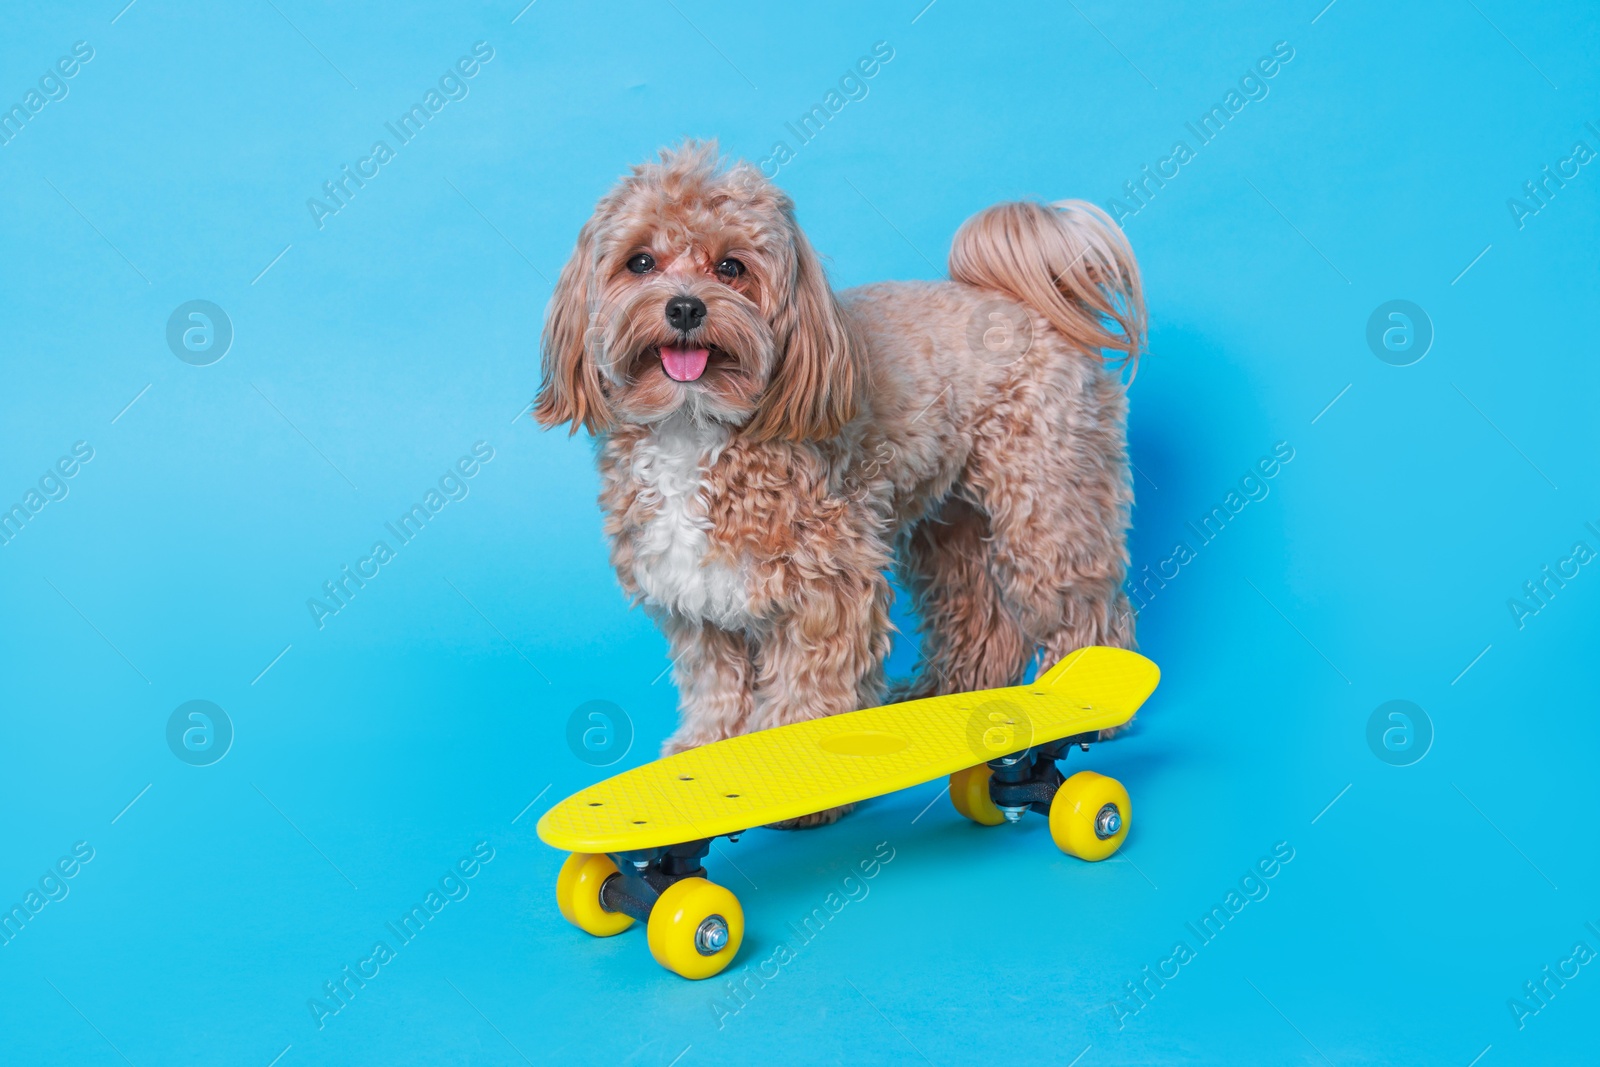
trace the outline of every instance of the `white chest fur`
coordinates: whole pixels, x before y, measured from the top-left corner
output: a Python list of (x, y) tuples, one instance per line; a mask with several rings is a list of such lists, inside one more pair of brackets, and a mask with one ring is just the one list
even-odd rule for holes
[(706, 474), (727, 442), (727, 431), (716, 424), (697, 425), (685, 419), (671, 419), (638, 445), (633, 453), (632, 472), (640, 486), (639, 499), (652, 513), (648, 521), (635, 531), (633, 577), (649, 602), (692, 620), (736, 629), (748, 621), (747, 579), (740, 568), (706, 559), (711, 523), (708, 514)]

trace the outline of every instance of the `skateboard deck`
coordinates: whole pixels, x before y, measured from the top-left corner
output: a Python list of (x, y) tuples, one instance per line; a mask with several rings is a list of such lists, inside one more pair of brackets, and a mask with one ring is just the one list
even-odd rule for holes
[(551, 846), (576, 853), (633, 853), (728, 835), (900, 790), (1063, 738), (1092, 733), (1128, 722), (1158, 684), (1159, 668), (1137, 652), (1091, 646), (1072, 653), (1029, 685), (926, 698), (762, 730), (662, 758), (577, 792), (546, 812), (537, 824), (538, 837)]

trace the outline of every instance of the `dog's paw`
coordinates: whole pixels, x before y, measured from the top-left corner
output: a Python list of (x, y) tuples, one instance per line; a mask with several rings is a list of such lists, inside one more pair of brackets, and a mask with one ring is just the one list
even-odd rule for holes
[(683, 737), (671, 736), (663, 742), (660, 752), (660, 757), (667, 757), (727, 738), (726, 736), (699, 736)]
[(832, 824), (853, 810), (856, 804), (851, 803), (808, 815), (769, 824), (766, 828), (781, 830), (794, 830), (814, 828)]
[(1103, 741), (1113, 740), (1135, 729), (1135, 720), (1131, 719), (1128, 722), (1099, 731), (1098, 740)]
[(899, 703), (933, 694), (921, 691), (925, 686), (922, 680), (917, 678), (897, 678), (889, 682), (885, 696), (885, 703)]

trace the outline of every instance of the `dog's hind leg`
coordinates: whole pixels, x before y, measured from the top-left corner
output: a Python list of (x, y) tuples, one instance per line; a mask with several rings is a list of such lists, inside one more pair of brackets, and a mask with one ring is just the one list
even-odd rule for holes
[(1034, 648), (1005, 604), (988, 566), (988, 517), (964, 500), (952, 495), (935, 515), (918, 523), (901, 542), (898, 554), (902, 581), (907, 587), (920, 622), (921, 654), (916, 676), (897, 686), (896, 698), (907, 699), (1005, 686), (1019, 682)]
[(1123, 584), (1127, 562), (1125, 539), (1132, 496), (1122, 432), (1123, 400), (1119, 385), (1101, 369), (1083, 367), (1081, 355), (1075, 354), (1020, 386), (1009, 418), (993, 420), (981, 428), (964, 480), (989, 515), (991, 535), (987, 543), (989, 571), (1007, 608), (1018, 622), (1032, 649), (1042, 647), (1046, 667), (1075, 649), (1089, 645), (1134, 646), (1134, 626)]
[[(1127, 597), (1118, 580), (1096, 580), (1076, 583), (1063, 592), (1061, 625), (1045, 639), (1040, 664), (1041, 672), (1056, 664), (1070, 652), (1091, 645), (1103, 645), (1131, 649), (1136, 646), (1133, 614)], [(1099, 731), (1102, 741), (1128, 730), (1130, 723)]]

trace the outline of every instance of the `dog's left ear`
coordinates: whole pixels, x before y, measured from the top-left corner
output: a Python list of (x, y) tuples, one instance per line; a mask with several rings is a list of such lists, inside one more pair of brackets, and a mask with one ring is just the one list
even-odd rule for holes
[(858, 413), (858, 390), (864, 385), (865, 371), (861, 341), (854, 334), (830, 288), (817, 255), (794, 220), (792, 212), (786, 211), (794, 257), (793, 279), (773, 323), (778, 344), (777, 365), (746, 432), (753, 440), (821, 440), (835, 435)]

